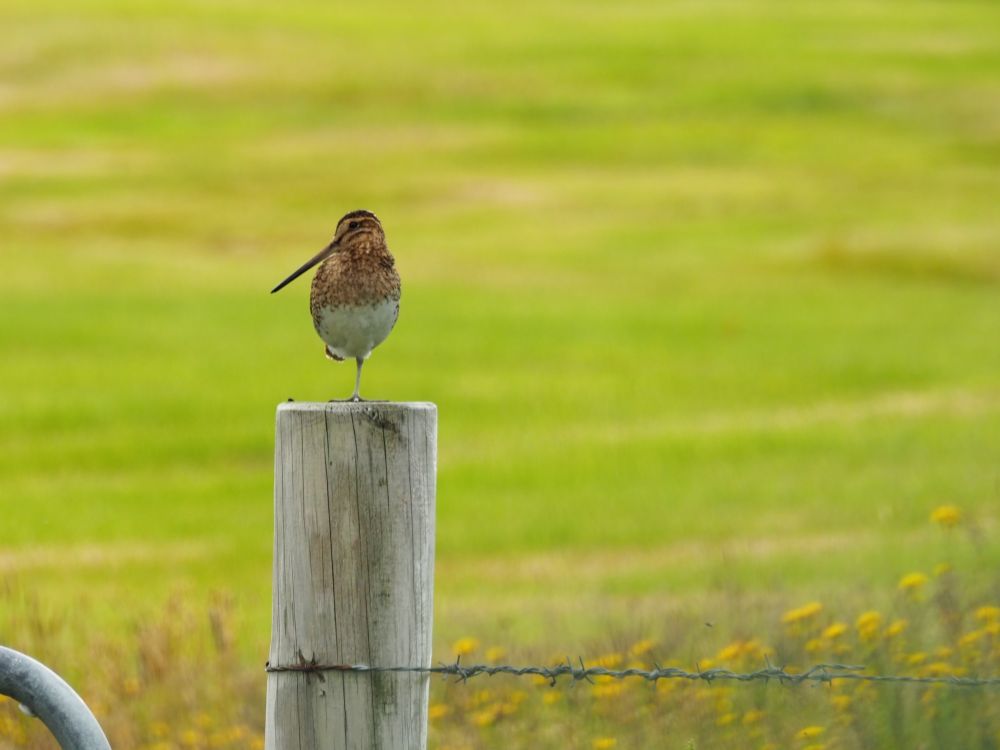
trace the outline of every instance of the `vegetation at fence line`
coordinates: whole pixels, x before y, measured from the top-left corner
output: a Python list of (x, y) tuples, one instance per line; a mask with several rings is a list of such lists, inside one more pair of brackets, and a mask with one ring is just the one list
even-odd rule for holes
[[(0, 588), (0, 626), (7, 642), (18, 642), (20, 649), (42, 659), (71, 683), (98, 717), (114, 750), (249, 750), (263, 748), (263, 669), (255, 668), (234, 649), (235, 634), (231, 597), (215, 595), (209, 608), (193, 607), (180, 595), (173, 596), (156, 615), (137, 623), (126, 633), (105, 634), (89, 627), (88, 610), (54, 612), (26, 589)], [(0, 750), (55, 750), (58, 746), (41, 723), (22, 714), (12, 700), (0, 697)]]
[[(599, 676), (587, 681), (481, 676), (466, 681), (434, 678), (431, 691), (431, 747), (440, 750), (484, 748), (703, 748), (718, 747), (822, 749), (921, 747), (992, 748), (1000, 741), (1000, 687), (962, 688), (944, 685), (880, 684), (835, 680), (828, 684), (799, 685), (661, 680), (656, 683)], [(687, 670), (721, 668), (743, 673), (778, 664), (791, 674), (818, 664), (862, 664), (867, 674), (927, 677), (996, 677), (1000, 673), (1000, 578), (978, 591), (949, 560), (902, 574), (894, 591), (885, 592), (877, 608), (864, 601), (833, 605), (817, 600), (786, 606), (783, 611), (726, 611), (707, 638), (685, 619), (661, 623), (640, 638), (616, 632), (588, 651), (585, 665), (614, 669), (676, 666)], [(97, 711), (116, 750), (233, 750), (263, 747), (263, 668), (238, 657), (231, 597), (215, 596), (206, 612), (175, 595), (158, 615), (135, 628), (124, 643), (81, 631), (81, 621), (42, 615), (36, 605), (11, 608), (35, 613), (16, 622), (22, 642), (77, 670), (69, 676)], [(469, 636), (438, 645), (437, 654), (453, 654), (466, 663), (559, 664), (566, 656)], [(47, 749), (43, 729), (8, 702), (0, 702), (0, 750)], [(934, 513), (936, 523), (958, 524), (958, 509), (947, 505)], [(6, 609), (19, 594), (9, 590), (0, 599)], [(77, 648), (86, 647), (89, 658), (81, 663)]]
[[(270, 628), (273, 406), (289, 397), (317, 401), (350, 393), (351, 368), (327, 363), (309, 322), (304, 282), (270, 298), (271, 287), (321, 246), (344, 210), (368, 206), (381, 216), (405, 284), (398, 328), (365, 368), (366, 396), (435, 401), (441, 408), (435, 630), (440, 654), (464, 636), (509, 647), (508, 659), (621, 653), (651, 637), (656, 658), (713, 659), (730, 643), (751, 641), (804, 660), (838, 640), (858, 644), (858, 616), (875, 609), (882, 665), (920, 671), (941, 660), (966, 669), (958, 639), (990, 625), (975, 619), (978, 606), (997, 603), (1000, 419), (1000, 4), (985, 0), (847, 0), (822, 4), (766, 0), (677, 0), (366, 3), (158, 0), (3, 0), (0, 18), (0, 589), (0, 642), (35, 654), (84, 684), (124, 748), (151, 743), (244, 747), (260, 733), (263, 644)], [(850, 744), (829, 697), (868, 688), (736, 689), (676, 684), (667, 694), (614, 684), (553, 690), (500, 679), (457, 687), (435, 682), (437, 748), (525, 742), (552, 724), (581, 747), (631, 747), (678, 732), (687, 739), (760, 729), (762, 745)], [(851, 716), (875, 748), (915, 726), (972, 738), (984, 693), (872, 688)], [(0, 743), (40, 736), (5, 703)], [(221, 612), (232, 636), (223, 649), (205, 629), (205, 612)], [(143, 662), (147, 641), (177, 651), (159, 670)], [(893, 663), (897, 643), (928, 658), (924, 665)], [(910, 624), (896, 642), (880, 635), (899, 618)], [(784, 612), (799, 613), (805, 633), (779, 622)], [(729, 694), (733, 707), (719, 716), (713, 701)], [(933, 572), (946, 559), (955, 578)], [(943, 611), (961, 614), (948, 632)]]

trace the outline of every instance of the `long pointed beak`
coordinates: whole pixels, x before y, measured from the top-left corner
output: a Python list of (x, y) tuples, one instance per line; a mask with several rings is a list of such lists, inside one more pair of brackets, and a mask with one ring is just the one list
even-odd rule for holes
[(335, 240), (326, 247), (274, 288), (271, 293), (277, 292), (307, 271), (330, 256), (336, 249), (337, 245), (337, 241)]

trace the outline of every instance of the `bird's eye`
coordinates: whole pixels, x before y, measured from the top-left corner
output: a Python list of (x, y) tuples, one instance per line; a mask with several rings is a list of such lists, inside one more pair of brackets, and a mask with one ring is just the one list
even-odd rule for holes
[(352, 230), (358, 228), (359, 224), (360, 223), (356, 221), (353, 221), (349, 222), (348, 228)]

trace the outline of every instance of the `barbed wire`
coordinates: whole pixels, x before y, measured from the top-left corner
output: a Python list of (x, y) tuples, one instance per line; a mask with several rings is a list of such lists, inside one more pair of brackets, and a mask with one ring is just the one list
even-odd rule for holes
[(479, 676), (509, 675), (518, 677), (535, 676), (544, 678), (554, 687), (561, 678), (592, 682), (598, 677), (616, 679), (641, 679), (653, 683), (666, 678), (710, 683), (718, 681), (751, 682), (777, 682), (788, 685), (807, 683), (832, 684), (835, 679), (883, 683), (905, 683), (962, 687), (1000, 687), (1000, 676), (974, 677), (955, 675), (941, 675), (921, 676), (864, 674), (865, 665), (817, 664), (801, 671), (769, 665), (751, 672), (738, 672), (723, 668), (687, 670), (675, 667), (667, 667), (612, 669), (601, 666), (585, 666), (583, 659), (578, 659), (579, 667), (569, 660), (555, 666), (494, 664), (462, 665), (460, 657), (453, 662), (428, 667), (400, 666), (381, 667), (362, 664), (320, 664), (314, 660), (305, 660), (300, 653), (299, 663), (289, 665), (265, 665), (265, 670), (270, 673), (293, 672), (322, 675), (327, 672), (382, 673), (414, 673), (453, 676), (462, 683)]

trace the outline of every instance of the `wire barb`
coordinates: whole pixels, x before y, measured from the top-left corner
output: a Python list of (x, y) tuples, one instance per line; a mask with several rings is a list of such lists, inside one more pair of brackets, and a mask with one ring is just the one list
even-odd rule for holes
[(545, 678), (553, 688), (561, 677), (569, 677), (575, 682), (583, 680), (593, 683), (594, 676), (616, 679), (640, 678), (654, 683), (662, 679), (677, 679), (710, 683), (717, 681), (751, 682), (777, 680), (782, 684), (795, 685), (806, 683), (818, 683), (832, 685), (834, 680), (848, 680), (883, 683), (936, 684), (960, 687), (1000, 687), (1000, 676), (972, 677), (953, 675), (917, 676), (864, 674), (864, 665), (818, 664), (802, 671), (789, 671), (784, 667), (776, 667), (767, 662), (763, 668), (752, 672), (737, 672), (723, 668), (687, 670), (656, 665), (650, 670), (638, 668), (614, 669), (598, 666), (587, 667), (581, 657), (577, 668), (570, 660), (553, 666), (494, 664), (462, 665), (460, 656), (452, 663), (441, 663), (431, 667), (399, 666), (379, 667), (363, 664), (319, 664), (313, 659), (290, 665), (264, 665), (267, 672), (300, 672), (315, 674), (331, 671), (367, 673), (411, 673), (453, 676), (462, 683), (481, 675), (539, 676)]

